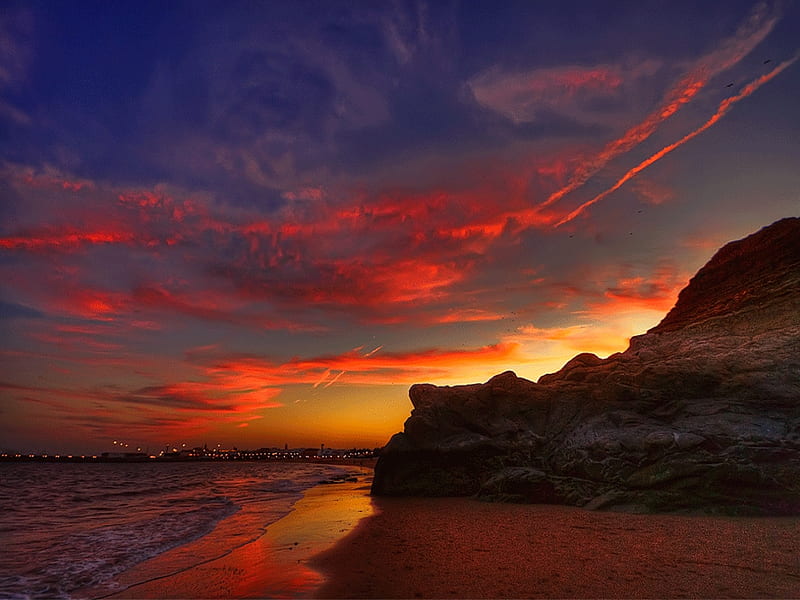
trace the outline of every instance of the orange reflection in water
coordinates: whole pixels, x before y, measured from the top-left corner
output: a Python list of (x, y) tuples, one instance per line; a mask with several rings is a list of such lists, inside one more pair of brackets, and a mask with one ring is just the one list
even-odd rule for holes
[(215, 547), (215, 540), (223, 539), (230, 540), (241, 534), (243, 541), (263, 524), (265, 517), (256, 509), (245, 507), (237, 514), (221, 522), (210, 535), (145, 562), (119, 577), (121, 586), (131, 586), (111, 597), (128, 598), (227, 598), (308, 597), (324, 582), (322, 575), (307, 565), (312, 557), (329, 548), (355, 527), (360, 519), (373, 514), (372, 503), (368, 493), (369, 482), (359, 476), (359, 482), (325, 485), (310, 489), (294, 506), (292, 512), (268, 527), (266, 533), (255, 541), (249, 542), (218, 558), (220, 547)]

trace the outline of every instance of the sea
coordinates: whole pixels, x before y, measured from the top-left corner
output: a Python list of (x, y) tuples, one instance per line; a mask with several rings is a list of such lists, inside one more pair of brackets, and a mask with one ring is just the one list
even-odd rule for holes
[[(212, 462), (151, 462), (137, 463), (0, 463), (0, 598), (16, 599), (57, 598), (101, 598), (137, 584), (128, 577), (124, 588), (119, 582), (121, 576), (142, 562), (207, 536), (214, 543), (202, 544), (202, 553), (186, 553), (171, 562), (172, 569), (189, 569), (200, 563), (214, 560), (260, 537), (270, 525), (286, 515), (307, 488), (353, 472), (346, 467), (308, 463), (216, 461)], [(240, 513), (251, 515), (245, 519), (231, 518)]]

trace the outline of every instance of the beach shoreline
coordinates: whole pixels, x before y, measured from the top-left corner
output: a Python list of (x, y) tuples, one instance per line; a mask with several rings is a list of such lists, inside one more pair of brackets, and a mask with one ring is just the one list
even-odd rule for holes
[[(220, 555), (209, 548), (214, 542), (215, 535), (226, 535), (235, 528), (250, 532), (260, 515), (256, 512), (244, 510), (220, 522), (209, 535), (142, 562), (118, 577), (119, 591), (99, 596), (89, 593), (87, 597), (120, 599), (127, 598), (260, 598), (271, 597), (302, 598), (311, 597), (324, 581), (323, 575), (309, 565), (311, 558), (331, 548), (363, 518), (372, 514), (369, 493), (372, 469), (353, 469), (345, 479), (335, 478), (305, 490), (286, 515), (267, 526), (263, 534)], [(199, 557), (211, 553), (209, 558), (184, 567), (187, 556)]]
[(574, 507), (550, 505), (496, 504), (465, 498), (372, 498), (373, 513), (336, 545), (313, 558), (311, 564), (325, 575), (325, 582), (315, 592), (316, 598), (800, 598), (800, 517), (767, 518), (628, 514), (590, 511)]
[[(116, 598), (578, 598), (800, 598), (800, 517), (772, 518), (633, 514), (589, 511), (567, 506), (488, 503), (469, 498), (370, 497), (371, 468), (352, 472), (357, 481), (321, 484), (306, 490), (288, 514), (268, 526), (264, 534), (224, 555), (173, 573), (176, 557), (201, 550), (206, 542), (201, 539), (146, 561), (119, 577), (120, 591), (105, 597)], [(221, 528), (236, 526), (236, 515), (219, 523)]]

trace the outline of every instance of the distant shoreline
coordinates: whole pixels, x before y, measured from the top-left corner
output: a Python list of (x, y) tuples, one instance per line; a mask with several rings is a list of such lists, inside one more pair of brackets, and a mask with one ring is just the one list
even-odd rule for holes
[(293, 458), (262, 458), (238, 457), (234, 458), (212, 457), (185, 458), (143, 457), (130, 458), (104, 457), (98, 455), (68, 456), (61, 456), (21, 455), (19, 456), (0, 456), (0, 463), (110, 463), (145, 464), (162, 463), (170, 464), (177, 463), (201, 463), (216, 462), (220, 463), (241, 462), (296, 463), (328, 465), (363, 467), (373, 469), (377, 461), (376, 457), (360, 458), (331, 458), (313, 457), (305, 458), (301, 457)]

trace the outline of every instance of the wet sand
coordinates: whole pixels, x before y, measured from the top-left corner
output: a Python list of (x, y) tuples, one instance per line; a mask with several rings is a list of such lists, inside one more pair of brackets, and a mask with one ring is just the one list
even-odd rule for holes
[(462, 499), (374, 498), (375, 515), (364, 520), (335, 547), (311, 560), (328, 578), (315, 595), (322, 598), (800, 598), (800, 518), (743, 518), (605, 513), (560, 506), (494, 504)]
[(264, 518), (256, 512), (245, 509), (222, 521), (211, 534), (140, 564), (120, 576), (117, 581), (123, 589), (107, 598), (309, 598), (323, 582), (323, 576), (307, 564), (310, 558), (331, 547), (355, 527), (359, 520), (371, 514), (371, 502), (368, 494), (371, 470), (356, 475), (359, 482), (322, 485), (306, 490), (304, 497), (295, 503), (291, 512), (268, 527), (265, 533), (254, 541), (247, 542), (220, 558), (220, 548), (214, 544), (216, 539), (232, 540), (238, 531), (252, 535)]

